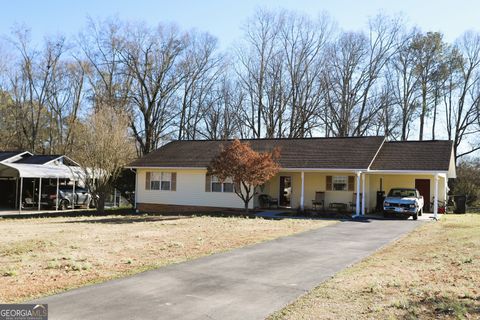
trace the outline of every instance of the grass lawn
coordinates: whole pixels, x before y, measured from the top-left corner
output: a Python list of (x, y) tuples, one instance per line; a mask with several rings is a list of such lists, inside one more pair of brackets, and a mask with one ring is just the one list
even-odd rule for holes
[(0, 219), (0, 302), (19, 302), (91, 283), (99, 282), (204, 256), (328, 225), (336, 221), (276, 220), (233, 218), (138, 216), (105, 216), (101, 217), (74, 217), (18, 219)]
[(339, 273), (331, 279), (269, 318), (272, 319), (480, 319), (480, 214), (468, 214), (466, 215), (446, 215), (438, 223), (427, 223), (395, 243), (386, 247), (359, 263)]

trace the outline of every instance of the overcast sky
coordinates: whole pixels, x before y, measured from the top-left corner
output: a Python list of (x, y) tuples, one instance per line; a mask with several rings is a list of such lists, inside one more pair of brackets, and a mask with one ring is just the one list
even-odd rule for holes
[(322, 12), (328, 12), (338, 23), (339, 27), (346, 30), (358, 30), (364, 28), (368, 18), (381, 11), (390, 14), (402, 13), (408, 20), (409, 24), (419, 26), (425, 31), (442, 31), (447, 41), (452, 41), (466, 30), (478, 30), (480, 25), (480, 1), (456, 0), (342, 0), (239, 0), (235, 1), (205, 0), (190, 1), (174, 0), (136, 0), (132, 1), (122, 0), (62, 0), (16, 0), (14, 1), (3, 1), (0, 13), (0, 28), (2, 34), (8, 34), (14, 23), (23, 23), (30, 27), (35, 40), (40, 40), (46, 35), (61, 33), (68, 35), (76, 34), (85, 25), (86, 17), (103, 18), (117, 15), (120, 19), (133, 20), (143, 20), (154, 26), (159, 22), (174, 22), (184, 29), (196, 28), (202, 31), (207, 31), (219, 38), (221, 47), (226, 48), (241, 35), (241, 27), (245, 21), (258, 7), (269, 8), (284, 8), (296, 10), (315, 16)]

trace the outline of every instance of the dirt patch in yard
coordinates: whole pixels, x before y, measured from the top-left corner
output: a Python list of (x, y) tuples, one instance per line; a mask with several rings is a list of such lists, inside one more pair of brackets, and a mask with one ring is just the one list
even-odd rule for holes
[(449, 215), (442, 217), (441, 221), (434, 223), (427, 223), (407, 236), (352, 267), (345, 270), (273, 316), (269, 320), (276, 319), (480, 319), (480, 215), (468, 215)]
[(278, 221), (260, 219), (169, 216), (137, 216), (75, 217), (19, 219), (0, 219), (0, 302), (17, 302), (58, 292), (71, 288), (115, 278), (236, 248), (332, 224), (335, 221), (289, 220)]

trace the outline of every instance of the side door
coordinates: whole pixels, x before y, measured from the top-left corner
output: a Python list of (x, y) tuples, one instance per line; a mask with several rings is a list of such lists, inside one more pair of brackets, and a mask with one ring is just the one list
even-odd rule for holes
[(422, 197), (423, 195), (424, 200), (424, 204), (423, 209), (424, 212), (430, 212), (430, 179), (415, 179), (415, 187), (419, 192)]

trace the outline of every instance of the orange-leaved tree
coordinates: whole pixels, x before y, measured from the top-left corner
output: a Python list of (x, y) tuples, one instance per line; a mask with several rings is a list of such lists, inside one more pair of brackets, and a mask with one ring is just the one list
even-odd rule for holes
[(256, 187), (260, 186), (273, 177), (279, 171), (280, 167), (277, 161), (280, 155), (280, 150), (276, 147), (270, 152), (257, 152), (252, 149), (248, 143), (242, 143), (237, 139), (225, 146), (222, 146), (221, 151), (211, 162), (207, 174), (215, 176), (221, 181), (231, 178), (235, 186), (234, 191), (244, 202), (245, 211), (248, 215), (248, 204), (254, 196)]

